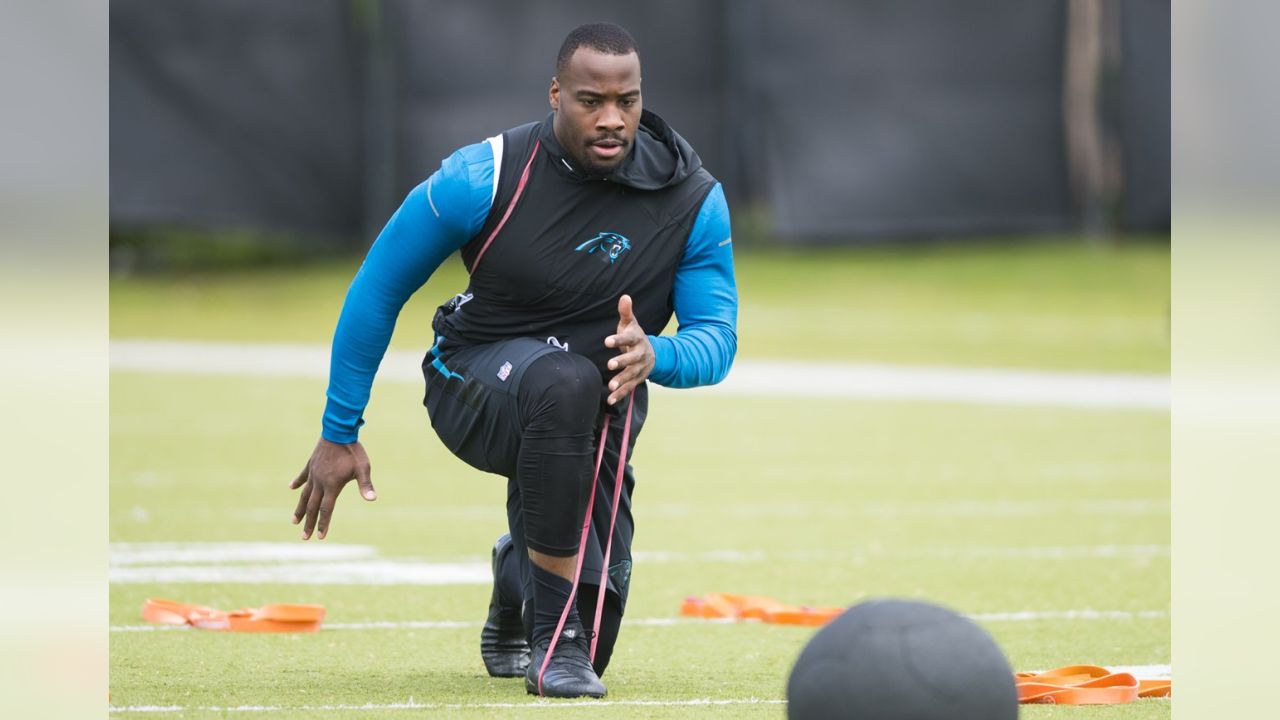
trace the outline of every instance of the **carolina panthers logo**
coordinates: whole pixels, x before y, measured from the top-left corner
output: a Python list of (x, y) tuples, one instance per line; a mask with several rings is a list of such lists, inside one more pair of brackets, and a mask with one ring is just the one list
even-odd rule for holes
[(630, 241), (620, 234), (609, 232), (602, 232), (595, 237), (577, 246), (574, 251), (585, 251), (589, 254), (600, 252), (600, 257), (607, 260), (609, 264), (615, 263), (620, 256), (631, 249)]

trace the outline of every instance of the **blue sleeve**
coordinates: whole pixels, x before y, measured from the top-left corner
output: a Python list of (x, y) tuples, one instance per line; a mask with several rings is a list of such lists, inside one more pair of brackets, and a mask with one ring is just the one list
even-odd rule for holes
[(379, 234), (350, 285), (333, 338), (327, 399), (322, 424), (322, 436), (333, 443), (355, 443), (374, 377), (389, 344), (398, 314), (409, 297), (427, 281), (444, 260), (463, 245), (481, 229), (492, 204), (493, 152), (488, 142), (466, 146), (443, 161), (439, 170), (412, 190)]
[(717, 184), (707, 196), (697, 217), (675, 278), (673, 301), (678, 327), (675, 336), (649, 336), (657, 359), (649, 379), (660, 385), (676, 388), (685, 388), (718, 383), (727, 375), (736, 353), (737, 290), (734, 274), (729, 213), (721, 185)]

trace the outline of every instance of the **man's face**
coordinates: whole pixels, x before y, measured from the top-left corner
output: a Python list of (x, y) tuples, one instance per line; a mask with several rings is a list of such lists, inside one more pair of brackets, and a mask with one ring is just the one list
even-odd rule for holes
[(562, 73), (553, 79), (550, 90), (550, 104), (555, 113), (554, 128), (557, 140), (583, 170), (591, 174), (606, 175), (616, 169), (631, 149), (639, 124), (642, 106), (640, 88), (641, 80), (638, 54), (616, 55), (602, 53), (583, 47), (576, 50)]

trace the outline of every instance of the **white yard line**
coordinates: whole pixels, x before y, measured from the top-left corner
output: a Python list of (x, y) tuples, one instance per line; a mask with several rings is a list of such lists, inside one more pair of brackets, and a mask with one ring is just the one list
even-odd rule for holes
[(159, 542), (155, 543), (110, 543), (110, 564), (115, 565), (136, 565), (192, 563), (329, 561), (358, 560), (377, 556), (376, 548), (368, 545), (305, 543), (251, 542)]
[[(1169, 378), (1165, 375), (1071, 373), (1005, 369), (900, 366), (883, 364), (744, 360), (737, 360), (728, 378), (721, 385), (691, 391), (732, 395), (895, 400), (1114, 409), (1169, 410)], [(326, 346), (218, 343), (150, 340), (113, 340), (110, 344), (110, 366), (115, 371), (314, 378), (327, 379), (329, 370), (329, 350)], [(421, 383), (422, 351), (390, 351), (384, 359), (378, 376), (381, 382)]]
[[(479, 620), (420, 621), (381, 621), (346, 623), (323, 623), (323, 630), (444, 630), (478, 628), (484, 624)], [(734, 620), (724, 619), (661, 618), (629, 618), (625, 621), (630, 626), (669, 627), (684, 624), (734, 624)], [(165, 625), (150, 624), (136, 625), (111, 626), (111, 632), (123, 632), (183, 631), (191, 628), (183, 625)]]
[(526, 709), (538, 709), (559, 710), (573, 708), (596, 708), (612, 706), (633, 707), (681, 707), (704, 706), (771, 705), (783, 705), (787, 701), (775, 699), (744, 698), (740, 699), (644, 700), (592, 700), (584, 701), (562, 700), (533, 700), (523, 703), (479, 703), (471, 704), (449, 703), (420, 703), (412, 700), (402, 703), (347, 705), (274, 706), (254, 705), (230, 706), (187, 706), (171, 705), (111, 706), (110, 711), (114, 713), (180, 713), (184, 712), (263, 713), (288, 711), (293, 712), (340, 712), (406, 710)]
[[(113, 543), (110, 547), (109, 583), (116, 584), (187, 584), (191, 583), (402, 586), (485, 585), (491, 582), (490, 562), (480, 556), (450, 561), (380, 557), (374, 547), (365, 545), (236, 542), (230, 543)], [(696, 552), (674, 551), (636, 551), (633, 560), (648, 564), (686, 563), (747, 564), (778, 562), (841, 562), (887, 558), (985, 559), (989, 558), (1062, 560), (1091, 558), (1120, 559), (1168, 557), (1169, 545), (1084, 545), (1080, 546), (987, 546), (925, 548), (899, 551), (876, 549), (773, 551), (711, 550)]]
[[(647, 700), (609, 700), (563, 701), (532, 700), (522, 703), (420, 703), (412, 699), (399, 703), (377, 703), (292, 706), (274, 705), (207, 706), (159, 705), (109, 706), (112, 713), (157, 713), (172, 714), (190, 712), (244, 713), (299, 712), (345, 712), (407, 710), (523, 709), (545, 709), (596, 708), (613, 706), (626, 707), (695, 707), (761, 705), (784, 705), (787, 701), (780, 699), (743, 698), (735, 699)], [(1129, 672), (1142, 679), (1171, 679), (1170, 665), (1147, 665), (1143, 666), (1110, 666), (1113, 672)]]
[(1046, 620), (1140, 620), (1163, 619), (1170, 617), (1166, 611), (1102, 611), (1087, 609), (1079, 610), (1053, 611), (1026, 611), (1007, 613), (980, 613), (969, 616), (979, 622), (1026, 622)]
[(263, 565), (198, 565), (110, 566), (108, 581), (112, 584), (159, 584), (182, 583), (324, 585), (418, 585), (425, 586), (448, 585), (486, 585), (492, 582), (491, 571), (487, 562), (461, 563), (442, 563), (384, 560), (364, 560), (356, 562), (304, 562)]
[[(997, 613), (979, 613), (968, 616), (978, 622), (1031, 622), (1045, 620), (1089, 621), (1106, 620), (1153, 620), (1169, 618), (1167, 611), (1103, 611), (1083, 609), (1058, 611), (1028, 611)], [(345, 623), (323, 623), (324, 631), (366, 630), (447, 630), (477, 628), (484, 624), (479, 620), (450, 620), (436, 621), (418, 620), (414, 621), (380, 621)], [(660, 617), (656, 618), (627, 618), (624, 622), (631, 627), (673, 627), (695, 625), (730, 626), (740, 622), (751, 623), (756, 621), (750, 620), (738, 621), (730, 619), (708, 619), (677, 617)], [(110, 632), (118, 633), (184, 631), (190, 629), (186, 626), (147, 624), (143, 625), (122, 625), (110, 626)]]
[(990, 499), (898, 502), (871, 501), (861, 504), (860, 510), (867, 514), (888, 517), (904, 516), (971, 517), (1025, 517), (1058, 514), (1070, 514), (1090, 516), (1107, 515), (1147, 515), (1170, 514), (1170, 501), (1165, 499), (1012, 500)]
[[(688, 503), (648, 503), (634, 511), (647, 519), (721, 516), (750, 519), (779, 517), (806, 518), (847, 518), (866, 516), (879, 518), (916, 517), (1025, 517), (1075, 515), (1092, 517), (1166, 515), (1170, 513), (1169, 499), (1105, 499), (1007, 500), (993, 498), (979, 499), (888, 501), (808, 502), (753, 503), (717, 502), (713, 506)], [(388, 519), (421, 521), (441, 518), (490, 520), (505, 517), (501, 505), (484, 505), (390, 506), (378, 509), (379, 515)], [(247, 507), (219, 512), (244, 521), (279, 524), (289, 517), (291, 509), (275, 507)], [(145, 481), (136, 481), (137, 486), (145, 486)]]
[(929, 548), (914, 550), (892, 550), (870, 549), (774, 551), (713, 550), (696, 552), (672, 551), (638, 551), (633, 554), (633, 561), (654, 564), (692, 562), (734, 564), (764, 563), (777, 561), (820, 562), (863, 560), (878, 558), (931, 558), (954, 559), (972, 558), (1047, 559), (1110, 558), (1144, 558), (1170, 556), (1170, 545), (1084, 545), (1080, 546), (1039, 546), (995, 547), (977, 546), (953, 548)]

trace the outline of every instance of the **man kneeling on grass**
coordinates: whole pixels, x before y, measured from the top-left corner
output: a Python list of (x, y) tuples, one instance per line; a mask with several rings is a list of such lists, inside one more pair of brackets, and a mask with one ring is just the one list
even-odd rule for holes
[[(356, 438), (373, 379), (403, 304), (457, 250), (471, 275), (468, 288), (438, 308), (432, 325), (436, 337), (423, 362), (426, 406), (434, 429), (449, 450), (475, 468), (507, 477), (509, 531), (492, 548), (494, 587), (481, 639), (481, 655), (491, 676), (524, 677), (527, 692), (552, 697), (604, 697), (603, 675), (618, 635), (629, 589), (633, 524), (629, 505), (635, 481), (628, 460), (647, 413), (647, 380), (676, 389), (712, 384), (724, 379), (736, 351), (737, 302), (728, 213), (723, 190), (687, 142), (658, 116), (642, 109), (640, 63), (636, 41), (616, 24), (587, 24), (572, 30), (560, 49), (549, 91), (551, 115), (458, 150), (426, 181), (414, 188), (380, 234), (350, 287), (335, 333), (322, 437), (293, 487), (302, 489), (292, 521), (304, 523), (303, 538), (325, 537), (337, 494), (353, 478), (367, 501), (375, 498), (366, 452)], [(679, 324), (675, 335), (658, 336), (674, 314)]]

